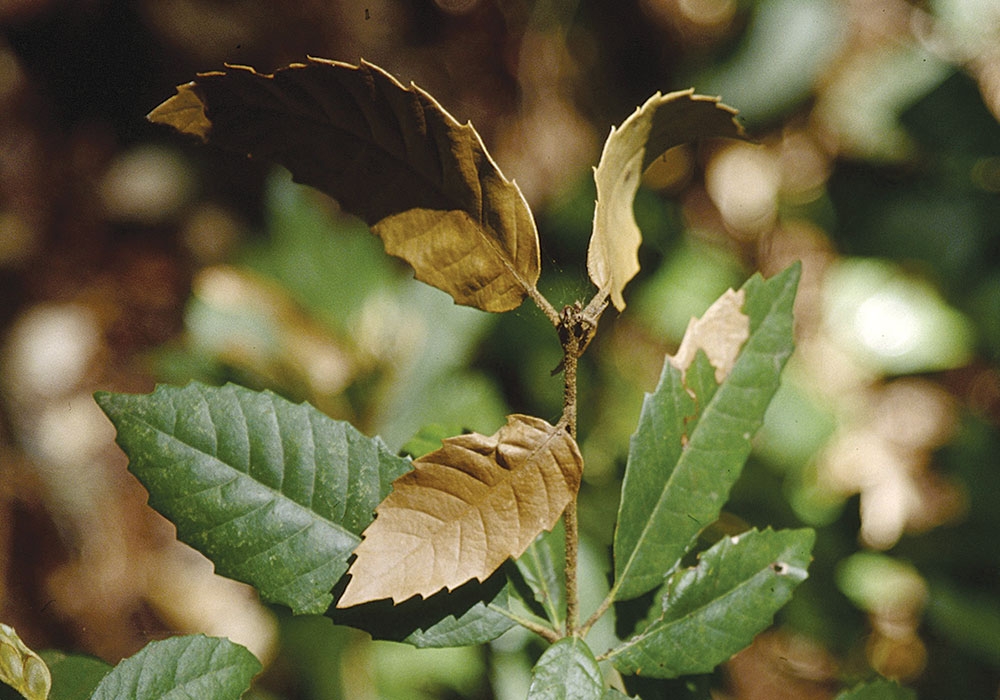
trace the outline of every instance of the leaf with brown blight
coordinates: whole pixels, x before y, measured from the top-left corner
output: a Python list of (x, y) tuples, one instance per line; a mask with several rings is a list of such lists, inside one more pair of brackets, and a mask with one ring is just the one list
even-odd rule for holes
[(700, 319), (691, 318), (681, 343), (675, 355), (667, 357), (672, 365), (682, 372), (686, 371), (693, 361), (699, 349), (704, 351), (715, 372), (716, 383), (721, 384), (733, 367), (741, 349), (750, 332), (750, 319), (742, 310), (745, 299), (745, 291), (729, 289), (710, 306)]
[(721, 103), (719, 99), (695, 94), (692, 89), (665, 94), (655, 93), (617, 128), (613, 128), (604, 146), (600, 161), (594, 173), (597, 189), (597, 198), (592, 235), (588, 251), (588, 271), (591, 279), (602, 292), (607, 292), (618, 311), (625, 309), (623, 288), (639, 270), (637, 251), (641, 242), (641, 233), (633, 215), (633, 203), (642, 173), (658, 158), (670, 148), (699, 139), (720, 137), (745, 139), (746, 135), (735, 117), (737, 111)]
[(387, 597), (398, 603), (417, 594), (426, 598), (443, 588), (452, 589), (473, 578), (483, 581), (508, 558), (520, 556), (540, 532), (551, 529), (579, 488), (583, 462), (575, 441), (562, 426), (553, 426), (540, 418), (514, 414), (492, 437), (474, 433), (445, 439), (442, 448), (413, 462), (413, 470), (395, 480), (391, 494), (376, 508), (377, 519), (363, 532), (364, 541), (354, 550), (357, 557), (350, 570), (352, 578), (336, 606), (346, 607)]
[(360, 66), (311, 57), (306, 64), (293, 64), (268, 76), (246, 66), (228, 66), (226, 71), (199, 74), (193, 82), (178, 87), (178, 93), (152, 111), (148, 118), (232, 151), (281, 164), (290, 170), (295, 180), (314, 187), (337, 199), (345, 210), (361, 217), (383, 241), (387, 252), (405, 259), (413, 268), (417, 278), (450, 294), (457, 303), (497, 312), (516, 308), (527, 294), (537, 294), (535, 287), (540, 272), (539, 245), (534, 219), (517, 185), (503, 176), (471, 124), (460, 125), (432, 96), (413, 84), (406, 88), (383, 69), (363, 61)]

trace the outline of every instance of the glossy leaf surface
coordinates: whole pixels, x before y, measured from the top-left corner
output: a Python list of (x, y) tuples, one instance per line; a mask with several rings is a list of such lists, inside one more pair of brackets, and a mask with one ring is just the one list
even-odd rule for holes
[(102, 679), (92, 696), (92, 700), (159, 700), (163, 698), (198, 698), (202, 700), (237, 700), (249, 688), (251, 680), (261, 669), (261, 664), (247, 649), (226, 639), (192, 635), (151, 642), (135, 655), (124, 660)]
[(707, 359), (700, 370), (681, 372), (668, 357), (656, 390), (645, 397), (638, 427), (631, 440), (614, 543), (615, 573), (615, 600), (633, 598), (659, 586), (691, 546), (700, 531), (716, 519), (749, 454), (751, 438), (761, 424), (768, 405), (778, 386), (780, 373), (793, 348), (792, 311), (800, 268), (796, 265), (766, 281), (756, 274), (740, 290), (745, 296), (742, 311), (749, 319), (749, 334), (724, 382), (716, 388)]
[(177, 525), (178, 538), (211, 558), (220, 574), (254, 585), (265, 600), (288, 605), (296, 613), (323, 613), (332, 601), (331, 589), (347, 569), (347, 559), (360, 540), (359, 534), (372, 520), (375, 507), (389, 491), (392, 480), (410, 469), (410, 462), (391, 454), (380, 439), (363, 436), (346, 422), (333, 421), (307, 404), (293, 404), (269, 392), (257, 392), (233, 385), (216, 388), (194, 383), (182, 388), (160, 386), (150, 396), (100, 393), (94, 397), (118, 429), (117, 441), (130, 459), (129, 469), (150, 492), (150, 505)]
[(794, 587), (806, 578), (814, 536), (812, 529), (758, 532), (754, 530), (735, 537), (726, 537), (702, 554), (696, 567), (678, 571), (667, 581), (659, 598), (659, 611), (640, 632), (608, 655), (620, 672), (664, 678), (708, 672), (751, 643), (753, 637), (771, 624), (775, 612), (789, 600)]
[(570, 637), (561, 640), (549, 647), (539, 659), (533, 670), (527, 700), (601, 700), (604, 694), (603, 677), (593, 654), (582, 639)]

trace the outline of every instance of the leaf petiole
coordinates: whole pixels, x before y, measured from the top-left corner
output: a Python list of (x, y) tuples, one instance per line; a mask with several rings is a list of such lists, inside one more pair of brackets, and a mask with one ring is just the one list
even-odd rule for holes
[(561, 638), (560, 634), (550, 626), (541, 622), (537, 622), (530, 618), (520, 615), (493, 603), (489, 603), (486, 607), (500, 614), (505, 616), (523, 627), (537, 634), (550, 643), (554, 643)]

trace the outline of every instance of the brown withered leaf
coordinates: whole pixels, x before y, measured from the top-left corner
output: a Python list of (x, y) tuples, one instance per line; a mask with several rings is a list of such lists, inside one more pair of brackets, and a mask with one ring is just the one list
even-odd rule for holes
[(552, 528), (579, 487), (583, 462), (577, 445), (567, 431), (538, 418), (513, 414), (495, 435), (467, 434), (444, 440), (442, 448), (413, 462), (414, 469), (393, 482), (393, 492), (376, 508), (377, 517), (365, 531), (350, 572), (352, 577), (336, 607), (346, 607), (386, 597), (398, 603), (417, 594), (426, 597), (444, 588), (451, 590), (473, 578), (483, 581), (509, 557), (519, 557), (540, 532)]
[(704, 351), (715, 371), (716, 382), (721, 384), (731, 370), (750, 331), (750, 319), (742, 310), (745, 299), (745, 291), (729, 289), (707, 309), (700, 319), (691, 318), (681, 343), (675, 355), (669, 356), (669, 361), (678, 369), (684, 373), (694, 360), (696, 354), (699, 349)]
[(315, 187), (338, 200), (344, 209), (361, 217), (383, 241), (387, 252), (405, 259), (414, 269), (417, 278), (449, 293), (457, 303), (497, 312), (516, 308), (537, 282), (540, 269), (538, 237), (533, 217), (517, 185), (503, 176), (471, 124), (460, 125), (432, 96), (413, 84), (406, 88), (383, 69), (363, 61), (360, 66), (311, 57), (306, 64), (293, 64), (268, 76), (248, 67), (231, 65), (224, 71), (199, 74), (193, 82), (178, 87), (178, 93), (149, 113), (148, 118), (232, 151), (278, 163), (289, 169), (296, 181)]
[(633, 215), (633, 202), (643, 172), (670, 148), (684, 143), (712, 137), (747, 138), (735, 117), (736, 111), (713, 98), (694, 94), (693, 89), (663, 95), (656, 93), (623, 122), (617, 129), (613, 128), (605, 143), (600, 161), (594, 173), (597, 189), (597, 195), (593, 231), (588, 250), (588, 273), (598, 289), (609, 291), (612, 302), (619, 311), (624, 310), (623, 288), (639, 270), (637, 251), (641, 242), (641, 233)]

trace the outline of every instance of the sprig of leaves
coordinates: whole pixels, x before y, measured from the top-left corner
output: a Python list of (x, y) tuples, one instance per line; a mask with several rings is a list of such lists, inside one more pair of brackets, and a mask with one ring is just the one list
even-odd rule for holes
[[(492, 436), (472, 434), (446, 438), (440, 448), (411, 462), (389, 454), (382, 444), (305, 406), (238, 387), (162, 387), (149, 396), (98, 394), (98, 401), (115, 423), (131, 469), (150, 491), (150, 503), (177, 523), (179, 537), (211, 556), (221, 572), (256, 585), (266, 599), (287, 604), (296, 612), (321, 612), (385, 637), (423, 645), (466, 644), (492, 639), (517, 621), (552, 641), (533, 671), (529, 698), (616, 698), (622, 693), (604, 688), (597, 658), (609, 659), (622, 672), (666, 677), (708, 671), (750, 642), (806, 576), (813, 536), (810, 530), (752, 532), (716, 543), (689, 569), (679, 568), (702, 530), (716, 519), (745, 461), (792, 347), (792, 308), (799, 275), (797, 264), (767, 281), (755, 275), (738, 291), (728, 291), (701, 319), (693, 320), (676, 355), (666, 359), (659, 386), (646, 399), (630, 449), (614, 541), (614, 581), (609, 596), (580, 630), (576, 629), (575, 497), (584, 465), (575, 441), (576, 358), (586, 347), (609, 300), (624, 310), (623, 289), (637, 271), (641, 235), (631, 209), (642, 172), (667, 150), (684, 142), (716, 137), (746, 138), (731, 108), (690, 90), (652, 97), (610, 134), (595, 173), (598, 193), (587, 270), (598, 290), (591, 302), (557, 310), (538, 292), (539, 246), (532, 216), (517, 186), (502, 175), (471, 125), (461, 125), (422, 89), (403, 85), (377, 66), (312, 59), (265, 76), (241, 65), (198, 76), (148, 117), (227, 149), (286, 165), (296, 179), (324, 191), (367, 222), (389, 252), (408, 261), (418, 278), (450, 294), (456, 302), (489, 311), (512, 310), (530, 295), (558, 329), (563, 344), (566, 402), (558, 424), (516, 414)], [(595, 658), (582, 637), (612, 603), (656, 590), (656, 601), (636, 635)], [(564, 548), (549, 533), (565, 509), (567, 513)], [(548, 620), (537, 619), (514, 603), (521, 600)], [(556, 560), (566, 556), (566, 576), (557, 574)], [(520, 556), (515, 569), (502, 564)], [(357, 557), (344, 577), (351, 552)]]

